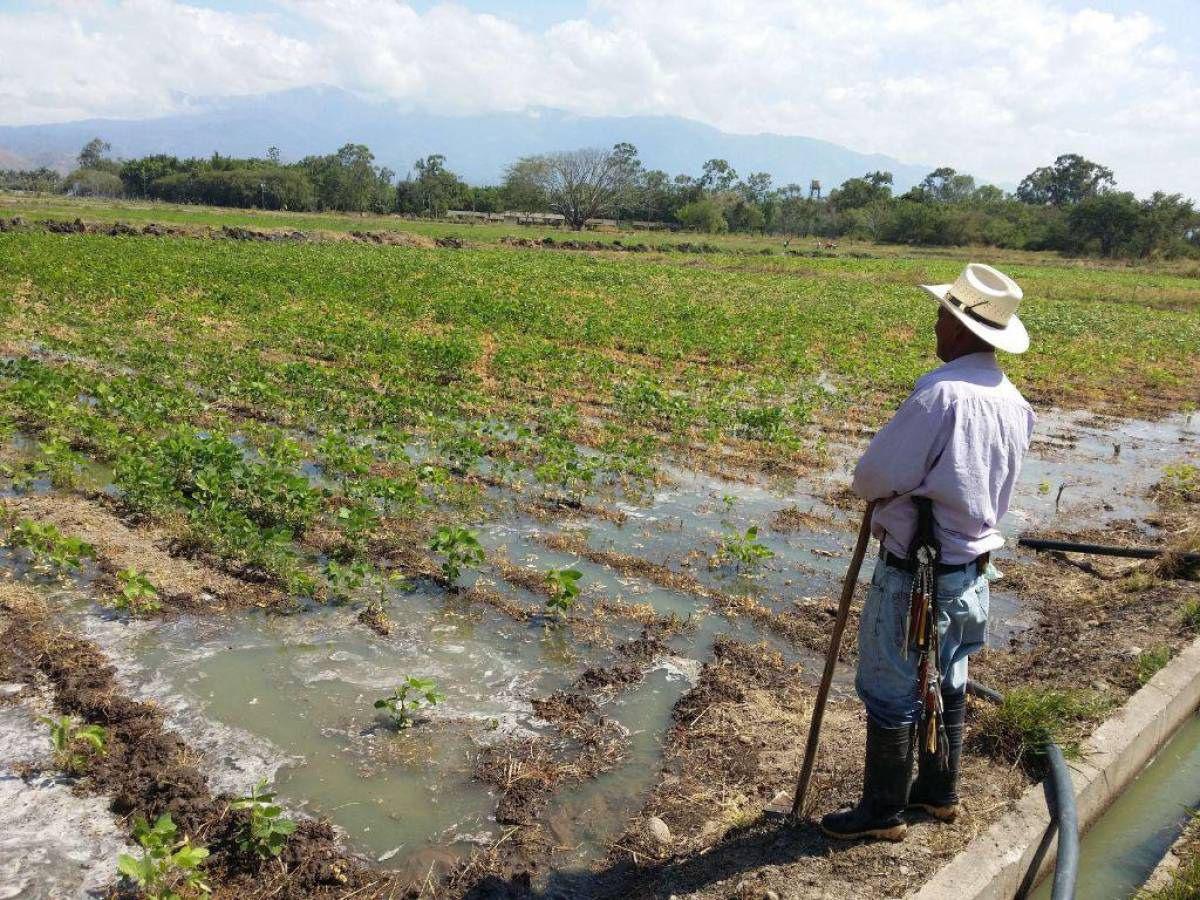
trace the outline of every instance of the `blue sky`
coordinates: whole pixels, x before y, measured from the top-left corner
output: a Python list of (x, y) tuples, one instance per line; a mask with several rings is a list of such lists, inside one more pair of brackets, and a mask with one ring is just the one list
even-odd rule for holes
[(593, 115), (671, 114), (696, 119), (731, 132), (800, 134), (916, 162), (949, 163), (985, 179), (1012, 182), (1062, 152), (1080, 152), (1115, 168), (1119, 183), (1143, 194), (1160, 187), (1200, 197), (1200, 175), (1193, 161), (1200, 133), (1200, 0), (583, 0), (460, 0), (451, 4), (437, 0), (0, 0), (0, 125), (99, 117), (140, 118), (186, 109), (190, 98), (263, 93), (311, 84), (327, 84), (453, 115), (544, 106)]

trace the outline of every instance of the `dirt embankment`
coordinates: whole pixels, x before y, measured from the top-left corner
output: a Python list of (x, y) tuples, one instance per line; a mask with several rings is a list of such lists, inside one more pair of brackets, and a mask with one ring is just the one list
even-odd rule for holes
[(454, 236), (434, 238), (403, 231), (304, 231), (292, 229), (262, 229), (225, 225), (218, 228), (196, 225), (178, 225), (150, 223), (140, 227), (120, 221), (113, 223), (86, 222), (80, 218), (73, 220), (47, 219), (29, 222), (18, 216), (7, 219), (0, 217), (0, 231), (40, 231), (57, 234), (88, 234), (118, 237), (176, 237), (276, 243), (303, 243), (341, 241), (403, 247), (460, 249), (465, 246), (462, 239)]
[(103, 502), (64, 492), (51, 494), (14, 497), (0, 501), (0, 512), (12, 519), (26, 518), (55, 525), (62, 532), (91, 544), (96, 554), (95, 559), (102, 577), (98, 589), (114, 594), (117, 589), (117, 574), (124, 569), (133, 569), (150, 579), (165, 606), (183, 611), (220, 612), (249, 607), (283, 608), (287, 597), (269, 585), (241, 580), (198, 559), (190, 559), (173, 553), (176, 543), (168, 531), (152, 526), (131, 526)]
[[(1172, 655), (1196, 638), (1195, 623), (1188, 621), (1185, 612), (1189, 602), (1200, 603), (1200, 584), (1185, 570), (1172, 570), (1168, 563), (1054, 552), (1026, 553), (1004, 567), (1007, 577), (998, 584), (1018, 594), (1024, 608), (1036, 610), (1036, 622), (1008, 652), (986, 651), (974, 662), (973, 676), (999, 690), (1017, 686), (1050, 687), (1100, 693), (1119, 703), (1138, 689), (1152, 654)], [(1085, 543), (1148, 545), (1145, 533), (1133, 523), (1116, 523), (1105, 530), (1053, 534), (1049, 537)]]
[(129, 699), (115, 680), (113, 668), (95, 646), (56, 627), (43, 600), (34, 589), (0, 581), (0, 668), (4, 678), (30, 683), (43, 680), (51, 686), (56, 711), (107, 729), (106, 753), (93, 757), (77, 789), (109, 799), (112, 811), (131, 829), (135, 814), (151, 819), (168, 812), (182, 834), (211, 851), (203, 870), (217, 897), (289, 898), (342, 897), (353, 891), (360, 896), (406, 896), (405, 887), (370, 869), (364, 861), (343, 852), (329, 823), (303, 819), (278, 859), (267, 860), (238, 848), (238, 840), (247, 825), (248, 812), (229, 810), (227, 797), (212, 795), (201, 769), (201, 761), (182, 738), (165, 727), (162, 712), (154, 705)]

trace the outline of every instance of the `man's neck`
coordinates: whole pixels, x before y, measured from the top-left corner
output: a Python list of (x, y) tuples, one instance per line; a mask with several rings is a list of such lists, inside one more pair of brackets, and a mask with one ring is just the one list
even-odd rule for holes
[(965, 348), (960, 351), (948, 354), (948, 358), (943, 361), (947, 364), (967, 356), (979, 354), (985, 354), (995, 360), (995, 349), (989, 346), (984, 347), (971, 347)]

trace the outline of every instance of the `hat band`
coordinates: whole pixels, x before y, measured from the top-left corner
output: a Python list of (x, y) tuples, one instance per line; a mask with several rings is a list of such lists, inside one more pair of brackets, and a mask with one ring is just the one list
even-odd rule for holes
[(957, 309), (974, 320), (989, 327), (996, 328), (1003, 328), (1007, 325), (990, 319), (974, 311), (974, 307), (989, 303), (987, 299), (968, 306), (951, 292), (947, 292), (946, 299)]

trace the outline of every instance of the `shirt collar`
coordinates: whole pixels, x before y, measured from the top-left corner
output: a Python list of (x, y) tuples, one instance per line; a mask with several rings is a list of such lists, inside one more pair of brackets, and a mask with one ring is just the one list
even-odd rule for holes
[(939, 371), (954, 371), (960, 369), (983, 369), (995, 371), (999, 371), (999, 366), (994, 353), (985, 351), (964, 355), (942, 365)]

